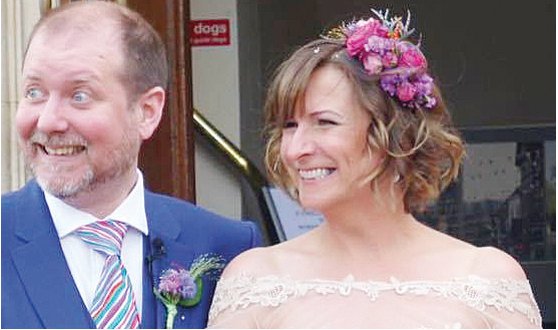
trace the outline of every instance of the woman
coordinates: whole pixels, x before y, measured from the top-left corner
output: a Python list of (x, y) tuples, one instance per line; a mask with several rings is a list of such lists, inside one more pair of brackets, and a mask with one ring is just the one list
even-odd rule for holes
[(408, 22), (374, 11), (377, 17), (347, 24), (300, 48), (278, 70), (270, 88), (266, 104), (268, 141), (265, 162), (272, 181), (284, 189), (305, 208), (320, 211), (326, 219), (321, 226), (292, 240), (270, 247), (250, 250), (236, 258), (225, 271), (217, 288), (208, 324), (213, 327), (318, 328), (430, 328), (461, 327), (474, 328), (507, 327), (519, 328), (540, 327), (541, 319), (528, 282), (520, 265), (504, 252), (490, 247), (478, 248), (427, 227), (416, 220), (411, 213), (424, 209), (457, 175), (464, 152), (463, 144), (451, 122), (440, 93), (427, 72), (427, 62), (418, 45), (409, 42)]

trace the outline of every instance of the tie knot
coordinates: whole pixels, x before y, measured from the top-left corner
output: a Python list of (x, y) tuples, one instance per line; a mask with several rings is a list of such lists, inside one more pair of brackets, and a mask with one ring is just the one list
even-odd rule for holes
[(121, 222), (110, 220), (106, 221), (99, 221), (81, 227), (76, 230), (77, 235), (85, 242), (93, 248), (94, 250), (106, 255), (120, 255), (123, 238), (127, 230), (128, 226)]

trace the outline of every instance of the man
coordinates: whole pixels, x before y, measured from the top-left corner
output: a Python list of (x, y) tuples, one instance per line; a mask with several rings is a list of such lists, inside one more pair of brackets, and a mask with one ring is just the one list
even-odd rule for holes
[[(137, 168), (140, 145), (153, 134), (160, 121), (166, 96), (167, 66), (163, 44), (155, 31), (135, 12), (110, 2), (73, 2), (50, 12), (36, 25), (29, 42), (23, 64), (23, 94), (16, 117), (16, 125), (24, 155), (35, 178), (21, 190), (2, 196), (2, 328), (80, 328), (127, 327), (164, 328), (167, 317), (166, 307), (154, 293), (164, 272), (171, 268), (188, 269), (197, 257), (210, 253), (229, 260), (239, 253), (260, 244), (260, 235), (252, 223), (228, 220), (176, 199), (155, 194), (144, 189), (142, 174)], [(179, 305), (172, 325), (176, 328), (204, 328), (217, 278), (205, 275), (190, 293), (201, 292), (201, 300), (187, 307)], [(109, 243), (102, 252), (98, 238)]]

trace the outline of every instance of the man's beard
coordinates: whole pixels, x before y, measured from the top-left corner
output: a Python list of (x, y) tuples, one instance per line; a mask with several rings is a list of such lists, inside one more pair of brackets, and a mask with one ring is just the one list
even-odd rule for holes
[[(79, 171), (76, 176), (68, 176), (64, 173), (75, 170), (72, 165), (60, 164), (41, 164), (36, 160), (33, 159), (33, 155), (41, 151), (32, 148), (40, 148), (31, 143), (39, 141), (44, 145), (55, 139), (59, 145), (64, 140), (75, 141), (77, 137), (66, 137), (62, 135), (47, 136), (41, 133), (35, 133), (28, 143), (25, 155), (28, 167), (42, 189), (61, 199), (70, 199), (76, 197), (81, 194), (91, 192), (101, 185), (124, 175), (132, 169), (136, 165), (137, 159), (137, 154), (140, 142), (132, 138), (131, 130), (129, 130), (120, 143), (105, 156), (100, 165), (98, 158), (95, 163), (87, 157), (85, 168)], [(47, 177), (40, 175), (44, 172), (57, 175), (51, 175)], [(87, 153), (88, 149), (86, 148), (82, 153)], [(77, 140), (84, 140), (80, 136)]]
[[(77, 196), (79, 193), (84, 192), (92, 191), (97, 180), (92, 168), (88, 167), (81, 177), (70, 179), (59, 176), (48, 180), (37, 174), (36, 166), (32, 163), (29, 168), (33, 176), (36, 178), (37, 182), (41, 188), (58, 198), (62, 199), (71, 198)], [(58, 172), (57, 166), (41, 165), (50, 167), (49, 171), (54, 171)]]

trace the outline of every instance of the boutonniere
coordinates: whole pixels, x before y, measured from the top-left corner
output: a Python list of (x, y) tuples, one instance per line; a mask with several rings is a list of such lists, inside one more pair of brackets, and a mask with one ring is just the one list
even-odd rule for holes
[(173, 329), (174, 319), (178, 311), (176, 306), (192, 307), (198, 304), (201, 300), (203, 288), (202, 277), (209, 274), (217, 274), (223, 269), (225, 264), (224, 259), (220, 256), (205, 254), (195, 259), (188, 270), (183, 267), (175, 264), (161, 273), (158, 286), (154, 290), (155, 296), (165, 305), (167, 313), (166, 322), (166, 329)]

